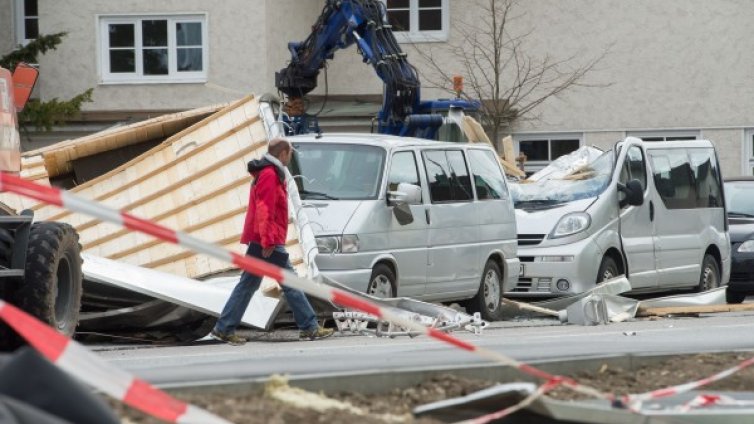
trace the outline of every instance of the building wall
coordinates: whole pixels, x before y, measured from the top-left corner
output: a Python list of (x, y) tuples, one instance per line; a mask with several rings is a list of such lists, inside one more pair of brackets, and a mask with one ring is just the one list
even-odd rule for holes
[[(745, 129), (754, 127), (754, 87), (748, 74), (754, 67), (754, 39), (748, 33), (749, 24), (754, 18), (750, 0), (529, 0), (521, 3), (509, 28), (512, 34), (529, 33), (522, 50), (533, 58), (557, 60), (572, 58), (572, 65), (583, 64), (603, 54), (607, 54), (585, 80), (592, 87), (577, 87), (547, 101), (512, 129), (517, 134), (538, 132), (579, 133), (585, 143), (607, 147), (624, 132), (678, 129), (696, 130), (719, 144), (726, 174), (742, 173), (742, 140)], [(287, 42), (306, 38), (325, 0), (182, 0), (113, 2), (101, 0), (39, 0), (41, 32), (69, 31), (61, 47), (40, 59), (42, 75), (39, 92), (43, 98), (69, 97), (95, 86), (94, 103), (84, 105), (87, 110), (183, 109), (237, 98), (246, 93), (274, 92), (274, 73), (289, 62)], [(209, 47), (209, 80), (207, 84), (175, 84), (107, 85), (98, 83), (96, 15), (124, 13), (170, 13), (197, 12), (208, 13)], [(381, 96), (382, 84), (369, 65), (365, 65), (354, 47), (338, 53), (328, 65), (329, 95)], [(445, 91), (431, 88), (428, 77), (432, 74), (418, 51), (431, 53), (450, 75), (463, 70), (457, 56), (450, 53), (446, 42), (401, 45), (423, 77), (423, 99), (449, 96)], [(488, 0), (449, 0), (451, 22), (480, 24), (486, 18), (482, 7)], [(452, 23), (449, 32), (449, 44), (460, 43), (464, 37)], [(314, 94), (325, 94), (324, 74)], [(0, 8), (0, 24), (5, 17), (9, 8)], [(725, 130), (704, 130), (710, 128), (729, 128)]]
[(744, 137), (744, 129), (706, 129), (702, 131), (702, 138), (712, 140), (716, 145), (723, 177), (729, 177), (738, 176), (746, 173), (744, 169), (743, 141)]
[(0, 56), (6, 54), (12, 50), (16, 43), (15, 40), (15, 28), (13, 16), (14, 15), (13, 0), (0, 0)]
[[(126, 2), (79, 0), (39, 0), (40, 27), (44, 33), (63, 31), (69, 32), (59, 47), (40, 58), (41, 79), (39, 92), (44, 100), (55, 97), (69, 98), (94, 86), (94, 102), (83, 105), (85, 110), (138, 110), (183, 109), (236, 99), (247, 93), (262, 91), (267, 78), (265, 32), (265, 0), (259, 0), (163, 0), (158, 2), (150, 0), (133, 0)], [(185, 13), (206, 13), (209, 37), (209, 51), (208, 82), (204, 84), (101, 84), (98, 71), (97, 15), (124, 14), (170, 14)]]

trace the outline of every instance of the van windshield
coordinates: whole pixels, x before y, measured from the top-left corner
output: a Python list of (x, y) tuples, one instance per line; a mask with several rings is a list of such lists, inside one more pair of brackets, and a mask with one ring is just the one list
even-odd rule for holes
[(739, 217), (754, 218), (754, 181), (737, 181), (733, 182), (726, 182), (724, 186), (726, 203), (728, 208), (728, 215), (731, 217)]
[(543, 176), (535, 181), (525, 180), (519, 183), (510, 184), (510, 190), (516, 209), (532, 209), (553, 207), (568, 202), (595, 197), (603, 192), (609, 185), (614, 167), (614, 155), (612, 150), (600, 154), (593, 160), (566, 174), (555, 172)]
[(295, 179), (300, 195), (302, 199), (337, 200), (363, 200), (376, 199), (378, 196), (386, 154), (384, 149), (374, 146), (347, 144), (309, 143), (294, 143), (295, 151), (289, 167), (291, 172)]

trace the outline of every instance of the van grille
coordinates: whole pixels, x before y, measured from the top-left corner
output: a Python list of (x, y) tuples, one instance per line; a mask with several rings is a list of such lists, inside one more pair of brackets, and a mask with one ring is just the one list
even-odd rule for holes
[(523, 292), (530, 292), (547, 293), (551, 292), (550, 280), (542, 281), (538, 278), (519, 278), (518, 283), (512, 291), (520, 293)]
[(544, 239), (544, 234), (518, 234), (518, 246), (532, 246), (540, 244)]

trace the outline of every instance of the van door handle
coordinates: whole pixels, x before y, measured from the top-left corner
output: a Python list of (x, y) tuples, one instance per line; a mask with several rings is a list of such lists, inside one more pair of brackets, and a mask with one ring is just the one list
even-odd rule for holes
[(429, 210), (427, 209), (425, 209), (425, 217), (427, 225), (430, 225), (430, 217)]
[(654, 205), (652, 201), (651, 202), (650, 200), (649, 205), (650, 221), (653, 221), (654, 219)]

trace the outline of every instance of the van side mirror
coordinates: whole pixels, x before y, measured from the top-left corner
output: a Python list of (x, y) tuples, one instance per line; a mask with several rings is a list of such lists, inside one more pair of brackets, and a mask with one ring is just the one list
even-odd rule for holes
[(388, 191), (388, 203), (393, 206), (402, 204), (411, 205), (416, 205), (421, 204), (421, 187), (407, 183), (400, 183), (398, 186), (396, 191)]
[(413, 222), (414, 218), (409, 205), (421, 204), (421, 188), (415, 185), (406, 183), (399, 183), (397, 191), (388, 192), (388, 204), (393, 206), (393, 212), (400, 225), (406, 225)]
[(621, 208), (627, 205), (638, 206), (643, 204), (643, 188), (640, 182), (636, 179), (632, 179), (625, 184), (618, 184), (618, 191), (625, 193), (625, 198), (621, 200), (619, 205)]

